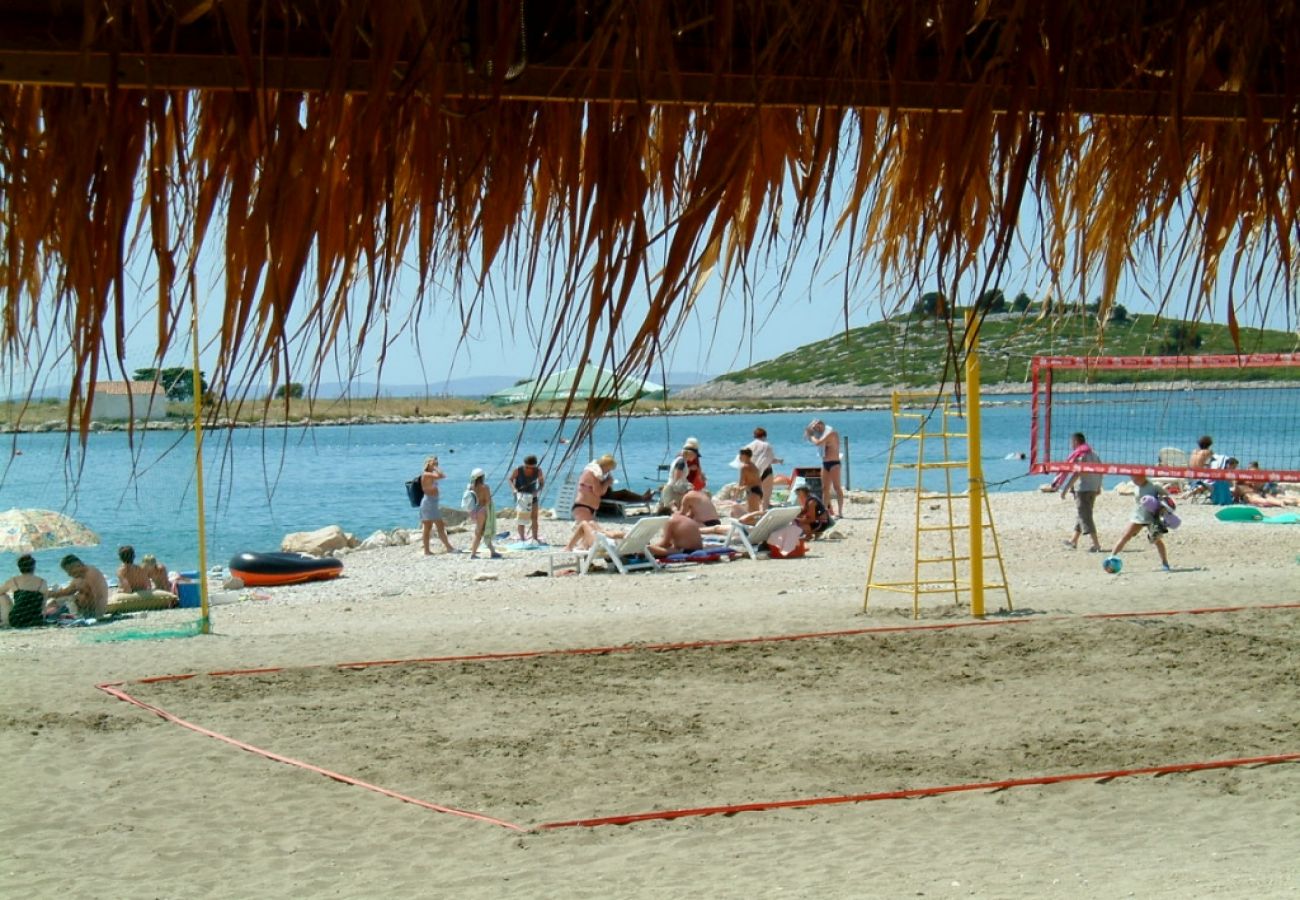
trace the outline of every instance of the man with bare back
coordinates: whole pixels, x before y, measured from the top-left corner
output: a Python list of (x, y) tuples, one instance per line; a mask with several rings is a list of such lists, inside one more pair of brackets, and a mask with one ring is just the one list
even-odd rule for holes
[(693, 520), (700, 528), (703, 533), (726, 533), (727, 527), (722, 524), (721, 518), (712, 500), (706, 492), (693, 490), (684, 495), (681, 503), (680, 512)]
[(680, 512), (673, 514), (665, 526), (659, 541), (648, 546), (646, 551), (656, 558), (662, 558), (675, 553), (687, 553), (704, 548), (699, 524), (695, 520)]

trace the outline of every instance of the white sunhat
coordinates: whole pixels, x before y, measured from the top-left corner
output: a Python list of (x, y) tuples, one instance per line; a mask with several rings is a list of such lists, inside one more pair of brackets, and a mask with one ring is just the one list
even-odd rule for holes
[(482, 468), (474, 468), (470, 474), (470, 478), (471, 482), (484, 477), (486, 473)]
[(684, 443), (682, 449), (689, 449), (698, 452), (700, 447), (698, 439), (694, 437), (688, 437)]

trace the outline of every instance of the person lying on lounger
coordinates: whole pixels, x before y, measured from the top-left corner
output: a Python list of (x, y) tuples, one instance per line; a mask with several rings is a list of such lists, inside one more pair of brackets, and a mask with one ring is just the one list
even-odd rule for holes
[(597, 535), (603, 535), (615, 540), (619, 540), (626, 536), (626, 532), (616, 528), (604, 527), (593, 521), (577, 521), (570, 539), (563, 549), (564, 551), (587, 550), (594, 546)]
[(679, 512), (673, 514), (665, 525), (664, 530), (658, 542), (650, 544), (646, 551), (656, 558), (662, 558), (677, 553), (689, 553), (703, 548), (703, 541), (699, 524), (690, 517)]

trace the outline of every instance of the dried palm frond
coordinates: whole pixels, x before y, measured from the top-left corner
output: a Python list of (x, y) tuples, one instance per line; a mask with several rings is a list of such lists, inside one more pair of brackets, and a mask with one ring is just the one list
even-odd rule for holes
[[(75, 8), (16, 13), (27, 34), (57, 37), (0, 63), (0, 352), (16, 366), (27, 334), (67, 322), (75, 369), (70, 408), (89, 426), (88, 396), (103, 363), (123, 369), (131, 247), (152, 257), (159, 360), (176, 338), (182, 305), (196, 302), (193, 271), (205, 248), (224, 262), (223, 315), (212, 382), (230, 396), (251, 382), (289, 378), (295, 340), (309, 340), (317, 371), (338, 347), (385, 346), (430, 303), (456, 302), (466, 327), (495, 302), (488, 273), (504, 265), (537, 303), (503, 319), (536, 329), (540, 375), (570, 360), (612, 364), (624, 375), (647, 375), (711, 278), (726, 284), (774, 264), (775, 248), (848, 236), (858, 267), (917, 284), (932, 271), (951, 297), (962, 279), (998, 269), (1030, 221), (1057, 285), (1101, 279), (1102, 317), (1139, 254), (1170, 262), (1198, 285), (1191, 312), (1209, 317), (1222, 260), (1254, 286), (1247, 303), (1279, 284), (1291, 310), (1297, 211), (1297, 59), (1300, 18), (1289, 4), (1191, 3), (1111, 4), (1072, 0), (940, 0), (811, 5), (793, 0), (598, 0), (574, 4), (283, 0), (206, 3), (105, 0)], [(415, 296), (395, 297), (402, 264), (420, 270)], [(1240, 297), (1230, 292), (1222, 314), (1235, 329)]]

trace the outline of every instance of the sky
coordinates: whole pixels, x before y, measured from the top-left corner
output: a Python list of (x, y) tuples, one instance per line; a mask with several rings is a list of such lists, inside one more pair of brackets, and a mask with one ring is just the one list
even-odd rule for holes
[[(716, 275), (701, 293), (696, 308), (650, 377), (673, 373), (717, 375), (783, 354), (800, 346), (879, 320), (886, 313), (911, 307), (916, 287), (896, 289), (867, 276), (845, 294), (844, 270), (849, 250), (842, 239), (819, 254), (814, 236), (789, 261), (789, 279), (781, 286), (778, 263), (754, 265), (747, 283), (748, 301), (734, 282), (725, 293)], [(377, 346), (366, 347), (357, 360), (354, 382), (394, 387), (427, 386), (429, 393), (443, 393), (449, 381), (490, 376), (531, 377), (538, 367), (537, 330), (509, 294), (512, 281), (503, 257), (492, 274), (493, 289), (507, 301), (488, 304), (463, 332), (458, 303), (435, 288), (416, 327), (390, 344), (380, 373)], [(128, 368), (152, 366), (156, 347), (154, 314), (151, 304), (153, 276), (147, 265), (136, 262), (130, 271), (135, 290), (128, 319)], [(998, 284), (1009, 300), (1022, 290), (1038, 299), (1051, 292), (1049, 274), (1030, 248), (1036, 245), (1032, 234), (1026, 234), (1024, 244), (1016, 249)], [(1168, 277), (1156, 264), (1138, 259), (1133, 272), (1123, 280), (1117, 300), (1132, 313), (1155, 311), (1154, 299), (1168, 287)], [(219, 261), (200, 259), (200, 346), (208, 344), (218, 332), (222, 297)], [(1262, 318), (1256, 303), (1241, 324), (1292, 330), (1297, 326), (1294, 312), (1277, 301)], [(42, 364), (38, 390), (67, 383), (70, 363), (64, 358)], [(27, 389), (36, 364), (6, 373), (4, 388), (11, 395)], [(190, 366), (188, 339), (177, 340), (164, 365)], [(1226, 282), (1211, 303), (1206, 320), (1221, 323), (1225, 318)], [(398, 308), (404, 296), (414, 296), (415, 272), (409, 265), (396, 288)], [(321, 383), (348, 380), (347, 361), (342, 359), (321, 374)], [(203, 350), (200, 367), (210, 372), (215, 362), (212, 349)], [(117, 379), (121, 373), (101, 370), (101, 378)], [(1177, 316), (1183, 312), (1177, 303), (1168, 313)], [(924, 284), (923, 290), (938, 289), (938, 283)], [(293, 380), (308, 380), (295, 372)]]

